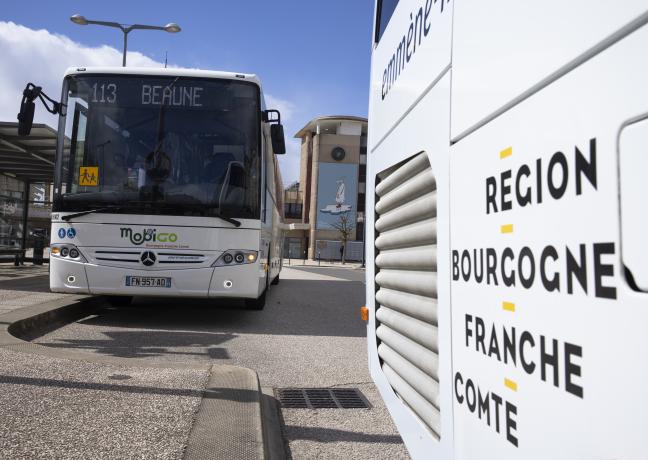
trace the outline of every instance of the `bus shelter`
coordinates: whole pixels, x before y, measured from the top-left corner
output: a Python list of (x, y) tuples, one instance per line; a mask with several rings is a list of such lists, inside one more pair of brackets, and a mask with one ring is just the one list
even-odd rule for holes
[[(18, 136), (18, 122), (0, 122), (0, 257), (15, 256), (23, 259), (27, 250), (49, 242), (52, 193), (57, 135), (56, 130), (44, 124), (34, 124), (29, 136)], [(66, 147), (69, 148), (69, 140), (66, 139)]]

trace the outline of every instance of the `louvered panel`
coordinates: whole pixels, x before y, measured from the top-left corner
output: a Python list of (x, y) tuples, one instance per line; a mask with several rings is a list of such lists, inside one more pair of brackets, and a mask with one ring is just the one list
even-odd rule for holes
[(436, 246), (430, 245), (428, 246), (423, 246), (407, 249), (385, 250), (380, 252), (375, 260), (376, 266), (382, 269), (386, 269), (390, 268), (397, 269), (436, 270)]
[(376, 230), (382, 232), (408, 224), (419, 221), (423, 218), (432, 218), (436, 216), (436, 193), (429, 193), (418, 198), (388, 212), (383, 214), (376, 220), (375, 225)]
[(394, 349), (398, 349), (400, 354), (407, 359), (421, 370), (438, 381), (438, 355), (427, 348), (422, 346), (384, 325), (380, 325), (375, 333), (379, 339)]
[(380, 201), (376, 203), (376, 210), (379, 214), (383, 214), (427, 193), (435, 189), (430, 187), (430, 183), (433, 187), (435, 186), (434, 177), (431, 171), (426, 171), (415, 176), (391, 191), (381, 197)]
[(380, 286), (423, 296), (436, 297), (436, 272), (431, 272), (383, 269), (376, 276), (376, 281)]
[(378, 348), (380, 357), (409, 384), (414, 389), (430, 403), (438, 409), (439, 405), (439, 386), (438, 382), (419, 369), (387, 345), (385, 343), (381, 343)]
[(385, 288), (380, 288), (376, 294), (376, 300), (380, 305), (385, 306), (391, 309), (404, 314), (435, 325), (437, 321), (437, 304), (436, 300), (429, 297), (416, 295)]
[(383, 196), (410, 178), (430, 168), (429, 161), (425, 153), (421, 153), (390, 173), (387, 177), (383, 177), (380, 183), (376, 185), (375, 190), (379, 196)]
[(385, 376), (396, 393), (401, 399), (437, 437), (440, 432), (438, 365), (438, 331), (436, 227), (437, 196), (435, 179), (426, 154), (422, 153), (409, 160), (379, 175), (380, 181), (376, 188), (375, 223), (376, 309), (375, 313), (378, 343), (378, 352)]
[(437, 330), (436, 326), (426, 323), (406, 315), (399, 313), (382, 305), (376, 312), (376, 318), (383, 324), (434, 352), (438, 352)]
[(414, 247), (432, 244), (436, 244), (436, 219), (429, 219), (429, 220), (418, 222), (381, 233), (376, 239), (375, 244), (377, 249), (384, 250), (398, 248)]
[(396, 372), (387, 364), (383, 364), (383, 371), (394, 390), (419, 417), (437, 436), (440, 431), (440, 410), (430, 403), (414, 389)]

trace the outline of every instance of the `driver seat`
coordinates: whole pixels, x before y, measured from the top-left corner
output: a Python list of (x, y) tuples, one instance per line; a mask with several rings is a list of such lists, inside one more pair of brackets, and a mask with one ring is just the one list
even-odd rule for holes
[(205, 167), (203, 176), (204, 182), (218, 185), (222, 184), (225, 175), (230, 162), (235, 161), (234, 155), (230, 153), (224, 152), (222, 153), (218, 153), (211, 155)]

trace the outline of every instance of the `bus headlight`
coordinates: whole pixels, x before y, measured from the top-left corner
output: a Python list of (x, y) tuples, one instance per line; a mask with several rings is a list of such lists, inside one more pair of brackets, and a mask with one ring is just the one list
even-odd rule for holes
[(50, 251), (50, 255), (53, 257), (81, 262), (87, 262), (85, 258), (76, 246), (71, 244), (52, 244)]
[(226, 266), (238, 265), (256, 263), (258, 256), (258, 251), (237, 250), (226, 250), (212, 265), (213, 267)]

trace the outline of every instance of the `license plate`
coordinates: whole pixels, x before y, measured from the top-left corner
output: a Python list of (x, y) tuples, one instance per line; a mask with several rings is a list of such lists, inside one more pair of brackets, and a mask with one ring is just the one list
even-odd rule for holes
[(158, 277), (136, 276), (126, 276), (125, 281), (125, 285), (129, 287), (148, 287), (171, 288), (171, 277)]

